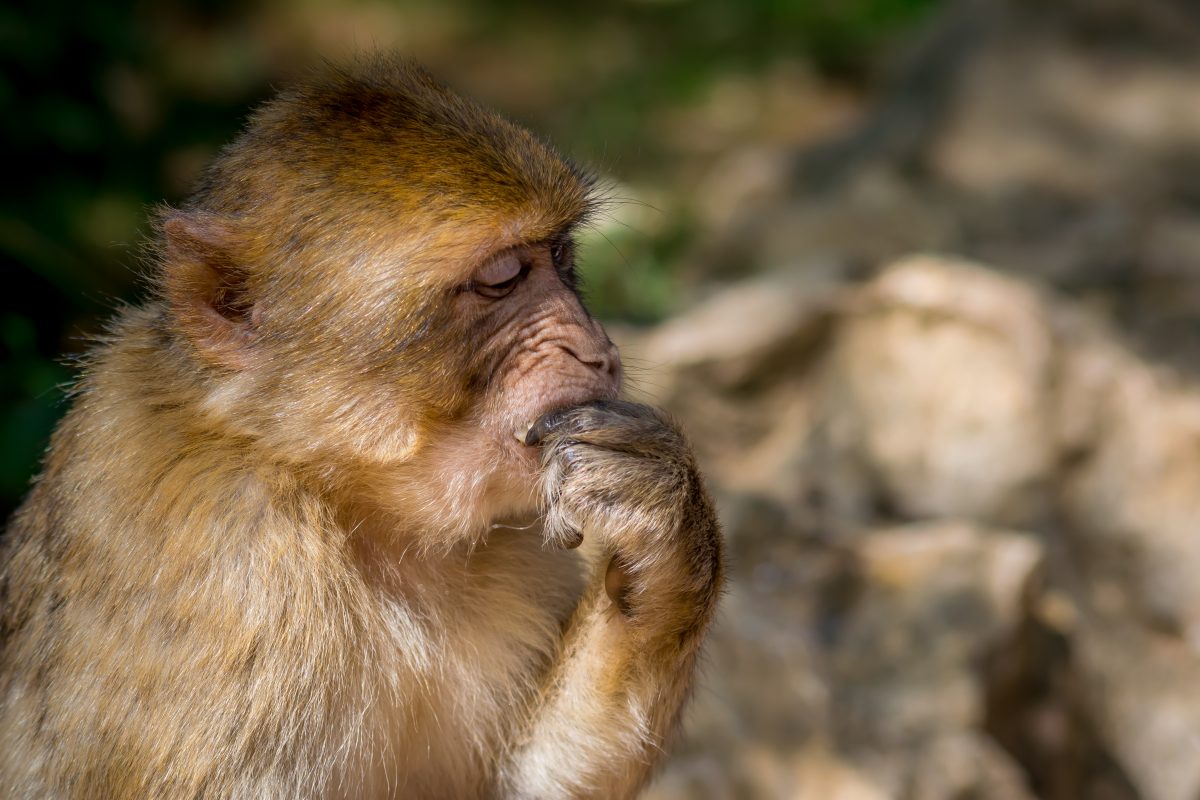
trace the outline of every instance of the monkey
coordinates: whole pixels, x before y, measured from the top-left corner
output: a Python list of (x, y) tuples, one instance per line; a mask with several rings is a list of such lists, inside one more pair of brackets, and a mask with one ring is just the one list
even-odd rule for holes
[(317, 70), (253, 112), (243, 131), (216, 158), (187, 202), (155, 210), (146, 301), (122, 309), (88, 355), (28, 496), (9, 521), (0, 553), (0, 795), (16, 798), (626, 798), (643, 789), (673, 738), (722, 589), (725, 573), (721, 528), (688, 442), (664, 411), (625, 399), (620, 354), (580, 298), (574, 238), (604, 202), (595, 179), (524, 128), (453, 92), (408, 60), (376, 57)]

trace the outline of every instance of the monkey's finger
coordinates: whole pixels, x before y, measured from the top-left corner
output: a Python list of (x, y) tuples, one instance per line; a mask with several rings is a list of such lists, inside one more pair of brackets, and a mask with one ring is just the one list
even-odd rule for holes
[(555, 547), (566, 550), (575, 549), (582, 544), (584, 537), (583, 532), (572, 524), (560, 521), (556, 525), (547, 525), (544, 536), (544, 545), (548, 547)]
[(569, 427), (573, 430), (585, 429), (596, 423), (596, 419), (609, 415), (620, 415), (627, 406), (632, 408), (637, 406), (627, 402), (602, 399), (597, 399), (583, 404), (556, 409), (548, 412), (534, 422), (525, 435), (524, 443), (529, 446), (540, 444), (548, 434), (563, 431)]
[(605, 575), (605, 590), (610, 599), (622, 614), (627, 616), (630, 614), (629, 591), (631, 584), (629, 573), (619, 556), (614, 556), (609, 562)]
[(564, 549), (576, 549), (581, 545), (584, 539), (583, 531), (576, 529), (564, 531), (560, 546)]
[(555, 409), (543, 415), (537, 419), (526, 433), (524, 443), (528, 446), (534, 446), (540, 443), (546, 436), (562, 427), (568, 420), (572, 407)]

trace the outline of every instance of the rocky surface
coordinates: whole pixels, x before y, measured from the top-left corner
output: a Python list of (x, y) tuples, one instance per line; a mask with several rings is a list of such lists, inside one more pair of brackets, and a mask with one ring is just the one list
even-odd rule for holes
[(805, 282), (794, 273), (763, 277), (716, 294), (691, 312), (650, 331), (623, 333), (624, 348), (643, 369), (633, 382), (649, 397), (670, 407), (691, 431), (721, 503), (732, 557), (732, 583), (679, 751), (649, 797), (1009, 798), (1078, 797), (1192, 800), (1200, 793), (1200, 588), (1200, 390), (1189, 378), (1140, 358), (1087, 310), (1041, 286), (960, 260), (915, 255), (888, 266), (866, 283)]
[(1196, 800), (1200, 793), (1200, 227), (1196, 222), (1200, 119), (1189, 97), (1200, 82), (1200, 10), (1183, 0), (950, 1), (887, 88), (849, 128), (825, 142), (789, 151), (753, 143), (720, 163), (746, 166), (752, 188), (706, 218), (694, 261), (712, 283), (757, 264), (758, 276), (709, 293), (691, 310), (651, 330), (621, 332), (634, 389), (672, 409), (690, 431), (722, 507), (732, 555), (732, 586), (679, 754), (652, 789), (650, 797), (989, 798)]

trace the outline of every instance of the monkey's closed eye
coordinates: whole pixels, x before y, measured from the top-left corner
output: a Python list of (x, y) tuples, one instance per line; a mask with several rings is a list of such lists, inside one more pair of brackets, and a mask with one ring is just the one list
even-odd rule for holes
[(528, 273), (530, 264), (519, 259), (515, 253), (509, 253), (486, 264), (471, 279), (471, 288), (477, 293), (485, 297), (496, 299), (508, 295)]

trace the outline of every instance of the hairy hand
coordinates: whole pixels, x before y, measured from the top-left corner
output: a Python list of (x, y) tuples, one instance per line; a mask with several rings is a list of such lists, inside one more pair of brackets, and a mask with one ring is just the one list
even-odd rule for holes
[(664, 413), (651, 407), (626, 401), (599, 401), (546, 414), (531, 429), (525, 442), (543, 445), (543, 489), (547, 540), (568, 547), (579, 543), (585, 531), (603, 537), (603, 545), (611, 557), (604, 580), (609, 596), (627, 618), (636, 619), (640, 611), (677, 609), (703, 613), (711, 605), (720, 570), (720, 537), (718, 525), (686, 439)]

